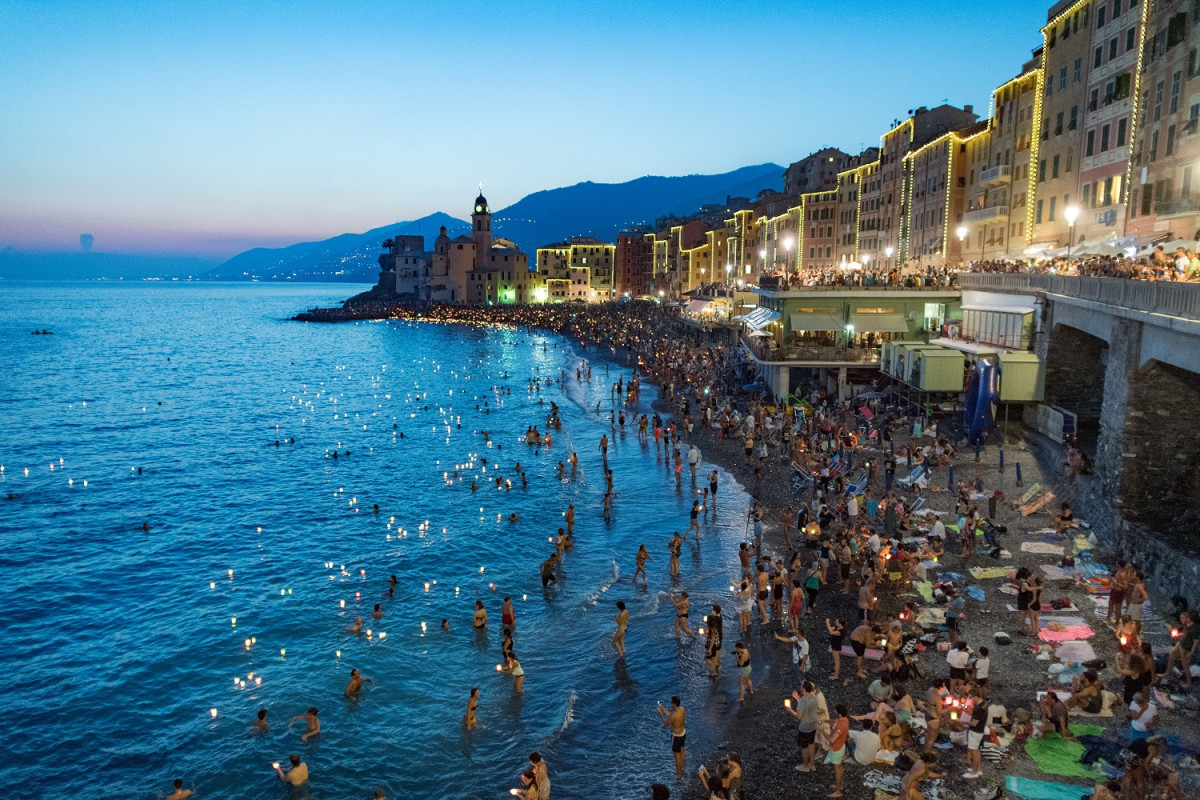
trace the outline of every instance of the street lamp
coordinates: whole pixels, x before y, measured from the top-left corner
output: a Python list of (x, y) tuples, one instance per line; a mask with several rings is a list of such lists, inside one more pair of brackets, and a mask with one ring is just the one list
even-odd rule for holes
[(795, 243), (793, 239), (789, 236), (784, 238), (783, 243), (786, 255), (785, 273), (790, 270), (791, 262), (791, 251)]
[[(894, 250), (891, 246), (885, 247), (885, 254), (886, 258), (889, 262), (894, 252)], [(889, 266), (889, 263), (884, 264), (885, 267)]]
[(1073, 244), (1073, 239), (1074, 227), (1080, 211), (1078, 206), (1072, 205), (1064, 209), (1064, 214), (1069, 226), (1069, 234), (1067, 258), (1069, 262), (1071, 255), (1071, 251)]
[(964, 225), (959, 225), (955, 231), (960, 242), (960, 261), (965, 264), (965, 239), (968, 233), (968, 228)]

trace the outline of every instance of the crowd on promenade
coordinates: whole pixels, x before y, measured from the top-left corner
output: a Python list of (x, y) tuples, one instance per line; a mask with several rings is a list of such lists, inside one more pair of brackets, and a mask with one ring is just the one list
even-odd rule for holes
[(1157, 246), (1150, 255), (1136, 258), (1124, 256), (1085, 256), (1073, 258), (1060, 257), (1030, 261), (1008, 260), (990, 260), (971, 262), (968, 271), (986, 273), (1020, 273), (1119, 278), (1138, 280), (1200, 282), (1200, 254), (1197, 250), (1180, 247), (1169, 253), (1161, 246)]

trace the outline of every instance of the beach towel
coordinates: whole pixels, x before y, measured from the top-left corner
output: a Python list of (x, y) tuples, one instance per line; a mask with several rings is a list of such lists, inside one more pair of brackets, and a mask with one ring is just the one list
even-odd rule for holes
[(1095, 659), (1097, 655), (1092, 645), (1086, 641), (1064, 641), (1056, 647), (1056, 654), (1060, 660), (1076, 662), (1081, 664)]
[(989, 579), (1006, 577), (1013, 571), (1006, 567), (972, 567), (970, 570), (971, 575), (978, 580), (983, 579)]
[(926, 602), (933, 602), (933, 584), (928, 581), (913, 581), (913, 587)]
[(1048, 642), (1062, 642), (1074, 640), (1088, 639), (1095, 634), (1089, 627), (1084, 625), (1080, 626), (1067, 626), (1065, 630), (1061, 631), (1052, 630), (1048, 628), (1041, 628), (1038, 635), (1041, 640)]
[(1085, 711), (1081, 708), (1075, 708), (1070, 710), (1070, 714), (1074, 716), (1089, 717), (1113, 717), (1114, 715), (1112, 708), (1117, 699), (1117, 695), (1107, 690), (1102, 690), (1102, 707), (1101, 711), (1093, 713)]
[(915, 623), (922, 628), (936, 628), (945, 624), (945, 613), (944, 609), (938, 608), (926, 608), (920, 612), (916, 618)]
[(1021, 551), (1029, 553), (1062, 556), (1065, 548), (1061, 545), (1050, 544), (1042, 542), (1023, 542), (1020, 547)]
[(1039, 565), (1048, 580), (1072, 580), (1076, 574), (1075, 570), (1063, 568), (1057, 565), (1047, 564)]
[[(1051, 623), (1058, 622), (1065, 626), (1083, 626), (1087, 624), (1083, 617), (1048, 615), (1043, 615), (1039, 618), (1043, 625), (1048, 625)], [(1046, 604), (1042, 604), (1042, 610), (1046, 609)]]
[[(1055, 775), (1070, 777), (1098, 778), (1096, 771), (1078, 762), (1085, 751), (1084, 745), (1074, 741), (1064, 741), (1058, 733), (1049, 733), (1040, 738), (1028, 738), (1025, 746), (1026, 752), (1036, 763), (1040, 771)], [(1072, 724), (1069, 729), (1076, 736), (1090, 735), (1099, 737), (1105, 729), (1100, 725)]]
[(967, 594), (973, 599), (981, 603), (986, 601), (984, 590), (976, 585), (972, 585), (967, 588)]
[(1093, 786), (1072, 786), (1063, 784), (1040, 781), (1009, 775), (1006, 779), (1006, 788), (1015, 796), (1029, 800), (1078, 800), (1082, 798), (1089, 797), (1093, 790)]

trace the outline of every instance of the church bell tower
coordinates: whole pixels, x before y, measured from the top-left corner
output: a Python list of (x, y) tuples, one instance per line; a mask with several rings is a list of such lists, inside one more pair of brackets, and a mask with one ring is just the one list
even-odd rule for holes
[(486, 264), (490, 259), (490, 254), (492, 238), (491, 225), (491, 213), (486, 199), (481, 190), (475, 201), (472, 216), (473, 237), (476, 245), (476, 263), (481, 266)]

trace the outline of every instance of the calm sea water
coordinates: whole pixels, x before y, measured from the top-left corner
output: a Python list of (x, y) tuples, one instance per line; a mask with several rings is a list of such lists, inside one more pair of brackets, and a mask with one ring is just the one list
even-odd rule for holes
[[(594, 359), (592, 384), (573, 381), (579, 354), (552, 334), (383, 322), (330, 326), (285, 321), (295, 311), (335, 302), (358, 287), (318, 286), (0, 283), (0, 465), (0, 544), (3, 663), (0, 789), (5, 797), (163, 797), (178, 776), (201, 797), (275, 798), (287, 795), (269, 766), (298, 751), (312, 771), (307, 797), (364, 798), (381, 785), (393, 796), (504, 798), (534, 749), (550, 764), (555, 797), (617, 798), (639, 795), (654, 779), (673, 783), (671, 755), (654, 704), (680, 693), (689, 709), (689, 751), (696, 756), (715, 744), (736, 711), (736, 677), (707, 680), (700, 643), (675, 643), (667, 590), (690, 590), (697, 612), (715, 598), (726, 600), (747, 501), (723, 472), (722, 509), (705, 521), (702, 543), (685, 548), (680, 582), (667, 576), (666, 539), (686, 526), (693, 488), (677, 491), (666, 463), (631, 432), (616, 435), (609, 453), (618, 495), (611, 525), (599, 518), (604, 486), (597, 443), (609, 423), (592, 410), (625, 370)], [(537, 571), (568, 502), (577, 506), (576, 542), (558, 587), (543, 592)], [(499, 673), (499, 602), (506, 592), (517, 599), (516, 651), (527, 673), (523, 697)], [(561, 405), (564, 425), (548, 454), (517, 443), (528, 425), (544, 425), (551, 399)], [(609, 640), (618, 598), (630, 605), (629, 657), (616, 659)], [(311, 705), (321, 708), (321, 740), (304, 745), (285, 723)], [(634, 552), (644, 541), (654, 558), (648, 587), (630, 584)], [(553, 469), (573, 445), (581, 453), (582, 479), (560, 483)], [(341, 696), (354, 666), (378, 683), (355, 704)], [(470, 686), (482, 687), (478, 730), (466, 734), (460, 722)], [(494, 621), (487, 636), (474, 636), (469, 621), (475, 599), (484, 599)], [(531, 376), (558, 377), (562, 369), (572, 378), (537, 395), (527, 388)], [(269, 708), (270, 733), (251, 736), (247, 723), (261, 707)], [(370, 639), (343, 632), (357, 614), (374, 633)], [(495, 474), (514, 480), (511, 492), (495, 489)], [(530, 479), (524, 491), (513, 466), (519, 459)], [(399, 578), (394, 600), (385, 596), (389, 574)], [(376, 601), (387, 611), (379, 622), (368, 615)], [(458, 465), (464, 481), (444, 479)]]

